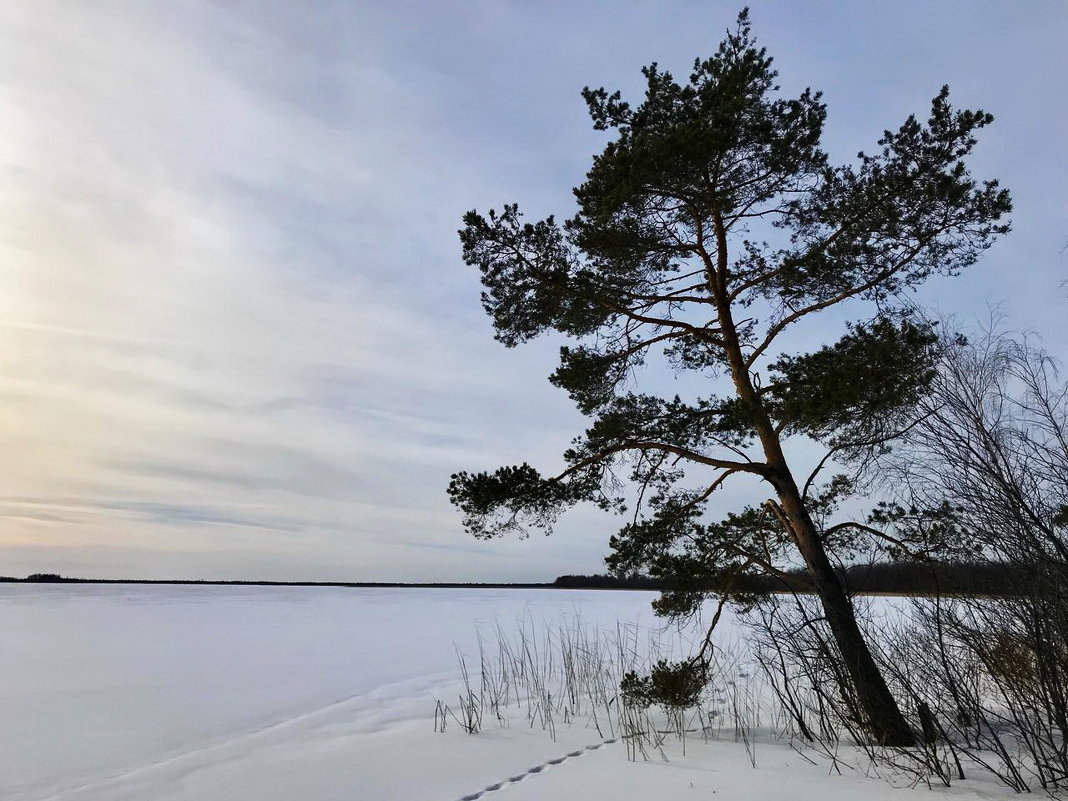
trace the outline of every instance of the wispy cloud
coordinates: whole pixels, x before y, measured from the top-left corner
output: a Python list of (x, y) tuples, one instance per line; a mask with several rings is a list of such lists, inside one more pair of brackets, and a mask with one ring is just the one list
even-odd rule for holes
[[(640, 63), (705, 53), (735, 13), (734, 5), (617, 11), (594, 4), (565, 9), (515, 3), (421, 4), (415, 9), (367, 3), (64, 3), (43, 0), (0, 7), (0, 391), (0, 573), (50, 570), (54, 558), (76, 573), (245, 578), (545, 579), (555, 573), (595, 569), (613, 521), (579, 512), (553, 543), (480, 546), (465, 540), (442, 492), (450, 471), (528, 458), (550, 467), (581, 422), (563, 395), (546, 385), (556, 345), (545, 342), (515, 353), (497, 347), (478, 308), (476, 278), (460, 266), (454, 230), (464, 209), (527, 197), (534, 213), (568, 210), (569, 192), (600, 139), (586, 124), (576, 90), (585, 83), (635, 84)], [(1044, 70), (1051, 94), (1065, 72), (1054, 33), (1065, 14), (1052, 4), (1021, 20), (986, 6), (948, 37), (934, 29), (952, 15), (917, 3), (914, 15), (842, 8), (801, 16), (787, 3), (757, 14), (757, 25), (785, 71), (830, 83), (843, 148), (877, 136), (872, 117), (893, 124), (903, 97), (914, 111), (940, 82), (963, 75), (968, 100), (1036, 115), (1049, 130), (1041, 135), (1010, 121), (1035, 160), (1062, 158), (1054, 131), (1063, 129), (1064, 113), (1016, 88), (1024, 75)], [(1017, 190), (1042, 195), (1055, 174), (1020, 162), (1011, 141), (993, 142), (984, 164)], [(939, 47), (922, 69), (860, 51), (836, 52), (856, 33)], [(1031, 221), (1011, 253), (1036, 261), (1053, 237)], [(966, 289), (971, 296), (1005, 293), (1008, 282), (992, 271)], [(1028, 278), (1038, 316), (1054, 316), (1046, 282)], [(1016, 53), (993, 68), (986, 56), (995, 34)], [(931, 30), (905, 29), (911, 17), (926, 19)]]

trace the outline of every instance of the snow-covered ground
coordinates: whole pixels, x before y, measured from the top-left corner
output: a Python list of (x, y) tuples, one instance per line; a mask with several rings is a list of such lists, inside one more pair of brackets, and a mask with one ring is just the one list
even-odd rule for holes
[[(473, 651), (476, 626), (536, 624), (580, 617), (589, 626), (615, 627), (617, 621), (657, 627), (649, 607), (652, 593), (630, 592), (0, 584), (0, 798), (9, 801), (202, 801), (366, 799), (577, 799), (792, 799), (909, 798), (912, 794), (847, 768), (844, 776), (832, 775), (828, 764), (811, 764), (782, 743), (757, 742), (755, 770), (743, 745), (727, 738), (706, 743), (691, 738), (686, 756), (672, 752), (670, 761), (628, 762), (621, 744), (607, 742), (587, 725), (558, 726), (556, 742), (519, 716), (508, 728), (489, 721), (477, 736), (465, 735), (454, 723), (444, 735), (433, 731), (434, 700), (455, 698), (458, 690), (455, 645)], [(982, 781), (935, 792), (957, 798), (1002, 798), (1008, 792)]]

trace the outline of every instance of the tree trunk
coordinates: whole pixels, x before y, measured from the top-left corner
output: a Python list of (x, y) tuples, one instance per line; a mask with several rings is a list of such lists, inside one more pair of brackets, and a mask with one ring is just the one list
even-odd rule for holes
[[(755, 427), (764, 449), (769, 469), (767, 480), (773, 485), (799, 551), (802, 556), (821, 602), (823, 611), (866, 720), (862, 722), (878, 744), (890, 746), (910, 746), (915, 744), (916, 737), (900, 710), (874, 659), (857, 622), (852, 603), (832, 565), (783, 454), (778, 436), (754, 391), (750, 397), (756, 418)], [(739, 395), (746, 395), (743, 387)]]
[(916, 737), (900, 710), (875, 661), (857, 622), (853, 606), (829, 560), (789, 470), (773, 479), (781, 505), (790, 522), (798, 546), (817, 591), (830, 629), (856, 693), (858, 702), (867, 720), (863, 722), (878, 744), (891, 746), (910, 746), (915, 744)]
[(723, 348), (738, 397), (750, 412), (754, 428), (765, 454), (768, 471), (765, 477), (774, 487), (796, 543), (820, 598), (825, 615), (866, 721), (861, 721), (880, 745), (910, 746), (916, 743), (916, 736), (907, 723), (875, 662), (857, 622), (852, 604), (832, 566), (785, 458), (779, 436), (753, 384), (744, 358), (727, 291), (728, 259), (726, 230), (719, 212), (713, 208), (712, 215), (717, 247), (715, 264), (709, 254), (704, 254), (708, 288), (715, 301)]

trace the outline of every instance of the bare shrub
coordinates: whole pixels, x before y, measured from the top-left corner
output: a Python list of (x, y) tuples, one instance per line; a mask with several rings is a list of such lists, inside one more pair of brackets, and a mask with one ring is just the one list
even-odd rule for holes
[[(1054, 360), (1028, 336), (1011, 337), (993, 325), (971, 343), (960, 341), (948, 349), (923, 417), (879, 463), (887, 480), (912, 507), (950, 508), (965, 546), (999, 561), (1015, 580), (1009, 594), (1000, 597), (935, 599), (918, 603), (914, 630), (908, 634), (922, 644), (893, 655), (924, 683), (913, 688), (942, 719), (950, 740), (960, 743), (967, 757), (993, 767), (1008, 785), (1022, 792), (1033, 785), (1051, 792), (1066, 790), (1068, 776), (1068, 386), (1059, 378)], [(993, 762), (978, 752), (997, 754)]]
[[(457, 655), (462, 690), (455, 709), (439, 700), (435, 710), (435, 731), (444, 731), (450, 719), (466, 732), (477, 735), (487, 714), (504, 727), (517, 717), (557, 738), (558, 726), (591, 728), (601, 739), (623, 740), (629, 759), (648, 759), (655, 753), (665, 760), (664, 744), (674, 737), (685, 747), (687, 734), (698, 733), (705, 738), (719, 735), (725, 727), (731, 727), (750, 752), (750, 761), (756, 763), (750, 734), (760, 719), (755, 697), (725, 679), (721, 669), (734, 661), (729, 651), (698, 662), (678, 659), (691, 646), (678, 631), (619, 624), (613, 630), (589, 626), (577, 618), (539, 627), (531, 620), (520, 621), (512, 632), (498, 625), (494, 626), (492, 646), (479, 632), (477, 665), (458, 648)], [(721, 700), (725, 710), (712, 709)]]

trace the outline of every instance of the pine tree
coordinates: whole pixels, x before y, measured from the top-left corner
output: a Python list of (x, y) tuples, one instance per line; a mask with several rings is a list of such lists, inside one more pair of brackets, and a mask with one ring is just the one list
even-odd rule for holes
[[(911, 115), (897, 131), (885, 131), (874, 154), (859, 153), (855, 163), (834, 167), (819, 146), (826, 113), (818, 91), (783, 98), (767, 51), (756, 46), (745, 10), (711, 59), (695, 61), (689, 80), (680, 82), (654, 64), (643, 69), (647, 94), (636, 108), (603, 88), (582, 90), (595, 128), (613, 135), (575, 192), (579, 211), (569, 220), (525, 222), (517, 206), (466, 215), (460, 233), (465, 261), (481, 270), (484, 306), (502, 343), (510, 348), (550, 331), (571, 338), (550, 381), (565, 390), (592, 423), (566, 452), (562, 472), (546, 477), (527, 464), (453, 476), (448, 493), (476, 538), (551, 528), (560, 512), (583, 500), (620, 512), (629, 490), (637, 495), (636, 513), (612, 540), (609, 564), (617, 574), (647, 572), (674, 588), (658, 602), (662, 614), (691, 612), (709, 591), (729, 592), (733, 577), (755, 573), (782, 577), (790, 563), (804, 563), (873, 738), (883, 744), (910, 744), (915, 738), (872, 657), (831, 557), (846, 555), (860, 537), (881, 537), (877, 527), (859, 522), (829, 523), (853, 483), (843, 474), (818, 485), (818, 470), (880, 446), (904, 426), (934, 376), (937, 335), (909, 303), (906, 293), (932, 275), (955, 275), (1008, 229), (1009, 195), (993, 181), (975, 182), (964, 164), (990, 114), (951, 108), (945, 86), (935, 97), (925, 124)], [(838, 339), (813, 352), (772, 355), (799, 322), (846, 302), (865, 314)], [(676, 371), (705, 379), (709, 392), (687, 400), (633, 391), (642, 363), (664, 358)], [(710, 522), (709, 505), (725, 480), (763, 481), (769, 499)], [(801, 436), (825, 445), (828, 456), (803, 484), (784, 455), (783, 442)]]

